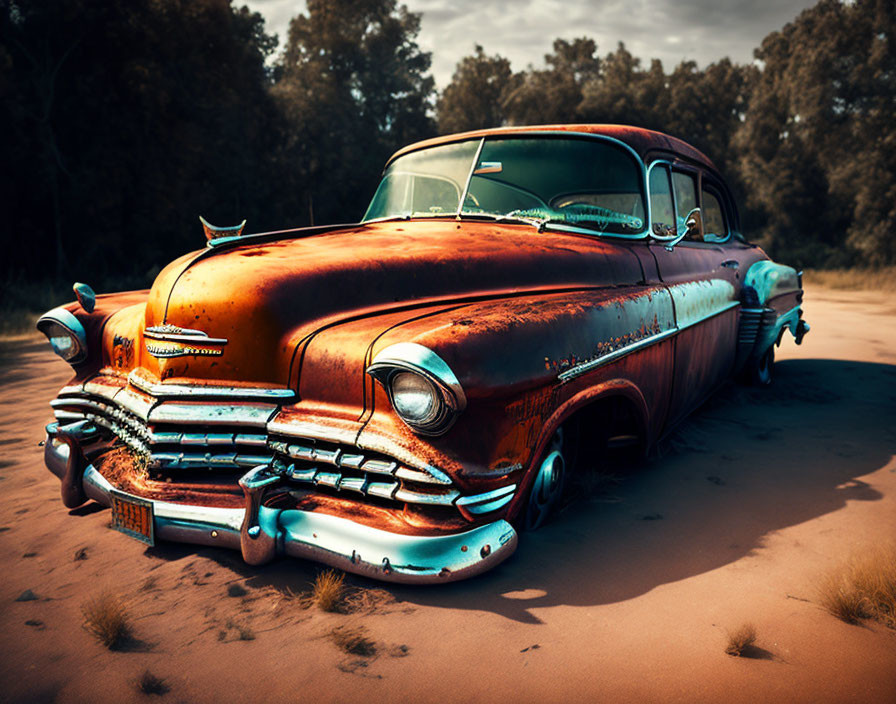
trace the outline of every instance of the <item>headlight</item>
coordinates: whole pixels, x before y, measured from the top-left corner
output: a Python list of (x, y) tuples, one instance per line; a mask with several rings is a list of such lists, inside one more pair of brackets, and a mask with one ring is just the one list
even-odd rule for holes
[(457, 416), (467, 406), (463, 390), (451, 369), (434, 351), (415, 343), (399, 343), (386, 348), (376, 355), (367, 372), (382, 384), (397, 415), (416, 432), (425, 435), (438, 435), (447, 431)]
[(397, 413), (408, 422), (415, 425), (426, 425), (439, 415), (440, 400), (438, 394), (432, 384), (423, 377), (411, 372), (398, 372), (392, 376), (390, 384), (393, 405)]
[(87, 355), (86, 333), (81, 323), (74, 315), (64, 308), (56, 308), (43, 315), (37, 322), (37, 329), (44, 333), (48, 339), (55, 353), (71, 364), (76, 364), (86, 359)]

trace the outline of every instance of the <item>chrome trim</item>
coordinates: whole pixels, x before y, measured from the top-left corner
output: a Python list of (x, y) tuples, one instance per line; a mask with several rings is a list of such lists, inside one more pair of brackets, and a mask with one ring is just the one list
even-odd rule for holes
[[(281, 481), (281, 476), (274, 474), (266, 467), (254, 467), (239, 480), (247, 502), (244, 508), (218, 508), (146, 499), (152, 503), (156, 538), (166, 540), (239, 549), (249, 564), (262, 564), (278, 553), (318, 561), (346, 571), (386, 581), (419, 584), (439, 583), (471, 577), (494, 567), (514, 551), (519, 538), (512, 526), (502, 519), (463, 532), (430, 536), (415, 536), (393, 533), (355, 523), (347, 518), (293, 509), (277, 509), (264, 506), (264, 491)], [(107, 507), (111, 504), (110, 495), (116, 488), (91, 465), (87, 464), (76, 479), (85, 496)], [(70, 445), (46, 442), (47, 466), (68, 466)], [(382, 491), (395, 491), (388, 484)]]
[(224, 338), (211, 338), (208, 334), (203, 331), (196, 329), (181, 328), (181, 327), (166, 323), (161, 325), (148, 327), (144, 331), (144, 338), (163, 341), (180, 342), (195, 342), (205, 344), (225, 344), (229, 341)]
[(291, 389), (256, 387), (245, 387), (206, 385), (197, 385), (173, 384), (164, 382), (154, 383), (142, 377), (135, 370), (130, 373), (127, 379), (130, 384), (142, 391), (156, 398), (185, 397), (200, 397), (204, 398), (213, 397), (267, 399), (283, 402), (293, 399), (296, 394)]
[(655, 335), (645, 338), (595, 359), (584, 362), (562, 372), (558, 375), (558, 379), (563, 383), (627, 355), (657, 343), (679, 332), (679, 328), (672, 328)]
[(89, 314), (95, 310), (96, 298), (96, 294), (90, 286), (84, 283), (76, 282), (73, 285), (73, 290), (78, 301), (82, 308)]
[(418, 483), (438, 485), (449, 485), (453, 483), (447, 476), (441, 473), (441, 476), (435, 476), (428, 472), (419, 471), (415, 469), (404, 467), (399, 467), (393, 474), (397, 478)]
[(357, 429), (345, 430), (327, 427), (306, 421), (284, 421), (275, 417), (267, 423), (267, 432), (272, 435), (280, 435), (303, 440), (309, 439), (354, 446), (357, 434)]
[(172, 453), (161, 452), (163, 453), (152, 453), (149, 457), (149, 462), (154, 466), (165, 469), (192, 469), (209, 467), (213, 469), (234, 469), (252, 467), (260, 465), (270, 465), (272, 457), (262, 455), (250, 455), (235, 453), (218, 454), (206, 453), (202, 454)]
[(268, 422), (279, 409), (277, 406), (257, 404), (197, 405), (180, 404), (173, 402), (157, 404), (150, 411), (148, 415), (148, 423), (170, 423), (216, 425), (243, 425), (253, 427), (266, 428)]
[(481, 494), (461, 497), (457, 501), (457, 505), (469, 506), (481, 503), (485, 503), (499, 498), (512, 497), (517, 488), (517, 484), (512, 484)]
[(393, 376), (400, 371), (408, 371), (423, 377), (433, 384), (441, 399), (441, 407), (437, 409), (434, 416), (425, 422), (417, 423), (409, 420), (396, 411), (396, 415), (407, 425), (418, 434), (434, 436), (443, 434), (450, 428), (457, 416), (466, 406), (466, 398), (462, 387), (450, 367), (434, 352), (425, 346), (410, 342), (403, 342), (388, 346), (379, 352), (365, 371), (382, 385), (388, 396), (394, 410), (395, 407), (391, 381)]
[(401, 488), (391, 497), (395, 500), (403, 502), (424, 505), (428, 505), (451, 506), (460, 495), (459, 491), (453, 490), (443, 493), (429, 494), (431, 493), (418, 492), (403, 488)]
[(465, 200), (469, 192), (469, 188), (484, 145), (485, 137), (481, 138), (470, 167), (463, 191), (460, 197), (458, 207), (454, 217), (459, 219), (463, 210)]
[(81, 383), (73, 384), (65, 386), (60, 390), (58, 395), (60, 396), (68, 394), (74, 394), (79, 393), (83, 391), (83, 382)]
[[(405, 465), (388, 453), (361, 450), (348, 436), (349, 444), (319, 444), (314, 439), (275, 435), (268, 432), (268, 419), (280, 411), (277, 406), (249, 402), (223, 405), (182, 401), (162, 401), (144, 405), (149, 411), (144, 419), (122, 408), (120, 402), (125, 399), (138, 400), (141, 393), (131, 387), (118, 387), (113, 384), (124, 379), (98, 376), (82, 385), (93, 393), (73, 387), (68, 395), (50, 401), (57, 419), (64, 422), (87, 421), (117, 437), (119, 441), (145, 459), (148, 467), (171, 472), (190, 469), (231, 470), (264, 465), (282, 473), (286, 479), (395, 500), (394, 495), (401, 487), (410, 492), (403, 498), (410, 502), (450, 504), (457, 492), (445, 499), (446, 489), (454, 490), (452, 480), (443, 472), (427, 466)], [(204, 427), (218, 425), (222, 430)]]
[(561, 381), (565, 382), (625, 356), (662, 341), (676, 334), (724, 313), (741, 304), (737, 301), (733, 301), (718, 309), (698, 318), (693, 319), (682, 325), (674, 327), (654, 335), (642, 339), (604, 355), (577, 365), (560, 373), (557, 378)]
[[(671, 169), (676, 168), (683, 173), (690, 171), (695, 178), (699, 201), (702, 205), (702, 170), (706, 170), (706, 166), (695, 166), (688, 164), (683, 169), (681, 164), (676, 164), (663, 158), (652, 161), (646, 168), (646, 180), (648, 187), (647, 197), (649, 202), (649, 179), (650, 171), (657, 165), (667, 165), (670, 170), (670, 186), (674, 210), (676, 214), (676, 235), (665, 237), (655, 235), (652, 231), (652, 219), (648, 221), (648, 233), (650, 237), (658, 242), (667, 243), (674, 239), (676, 242), (670, 242), (673, 246), (683, 239), (683, 235), (677, 234), (677, 216), (678, 212), (674, 181), (671, 177)], [(728, 234), (725, 239), (710, 241), (703, 240), (698, 243), (711, 244), (725, 244), (731, 239), (733, 231), (733, 224), (729, 222), (730, 218), (725, 217), (728, 228)]]
[(207, 247), (213, 241), (224, 238), (239, 238), (247, 222), (245, 218), (240, 224), (234, 226), (221, 227), (212, 225), (201, 216), (199, 216), (207, 242)]
[(57, 307), (43, 314), (37, 321), (36, 326), (41, 333), (45, 332), (41, 328), (42, 323), (46, 321), (57, 323), (66, 329), (74, 335), (80, 348), (78, 353), (71, 359), (66, 361), (73, 366), (85, 360), (88, 354), (86, 332), (81, 322), (69, 311), (63, 307)]
[(701, 317), (690, 321), (683, 325), (676, 327), (676, 331), (682, 331), (699, 324), (730, 310), (740, 305), (740, 301), (733, 301), (710, 313), (708, 313)]
[(422, 345), (412, 342), (400, 342), (387, 347), (376, 354), (371, 364), (366, 371), (373, 376), (372, 372), (382, 368), (393, 368), (404, 369), (420, 373), (450, 390), (456, 402), (456, 411), (462, 411), (466, 406), (466, 399), (462, 386), (448, 364), (432, 350)]
[(147, 423), (151, 411), (158, 403), (157, 399), (148, 400), (141, 398), (126, 388), (114, 396), (114, 403)]
[[(144, 330), (144, 346), (148, 353), (157, 358), (164, 359), (185, 356), (219, 356), (223, 354), (223, 346), (227, 344), (228, 340), (224, 338), (211, 338), (204, 331), (193, 329), (182, 328), (166, 323), (161, 325), (149, 327)], [(169, 344), (155, 344), (156, 342)]]
[(517, 484), (512, 484), (482, 494), (470, 496), (464, 496), (457, 499), (456, 504), (462, 512), (468, 513), (477, 516), (493, 512), (498, 510), (510, 503), (514, 496), (517, 488)]
[[(516, 132), (496, 133), (491, 133), (475, 137), (471, 136), (466, 138), (446, 141), (440, 144), (454, 144), (477, 139), (484, 141), (488, 139), (503, 139), (526, 138), (542, 136), (553, 136), (584, 139), (589, 139), (611, 143), (622, 148), (633, 158), (641, 176), (642, 196), (644, 200), (646, 217), (644, 230), (630, 235), (613, 233), (603, 233), (591, 230), (585, 233), (593, 236), (610, 237), (615, 237), (623, 239), (644, 239), (650, 236), (650, 225), (651, 219), (649, 192), (649, 184), (647, 178), (647, 169), (641, 157), (632, 147), (621, 140), (607, 135), (569, 130), (521, 130)], [(400, 150), (402, 156), (432, 147), (421, 146), (406, 150)], [(395, 159), (400, 157), (396, 154), (387, 161), (384, 167), (384, 171)], [(359, 224), (366, 224), (373, 221), (363, 221)]]

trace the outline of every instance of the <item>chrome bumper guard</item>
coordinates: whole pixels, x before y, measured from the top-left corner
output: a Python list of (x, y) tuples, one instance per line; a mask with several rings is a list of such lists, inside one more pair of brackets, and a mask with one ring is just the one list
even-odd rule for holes
[[(155, 534), (159, 539), (240, 550), (246, 563), (255, 565), (264, 564), (279, 555), (288, 555), (320, 562), (345, 571), (389, 582), (416, 584), (432, 584), (466, 579), (491, 569), (514, 552), (518, 539), (517, 533), (507, 521), (499, 520), (464, 532), (437, 536), (408, 536), (368, 527), (340, 517), (292, 509), (279, 509), (263, 506), (266, 491), (283, 481), (281, 476), (264, 464), (251, 470), (239, 480), (246, 499), (245, 508), (220, 508), (181, 504), (152, 500)], [(88, 498), (108, 507), (113, 486), (81, 454), (81, 445), (97, 437), (98, 431), (90, 422), (80, 421), (66, 426), (48, 425), (44, 460), (52, 473), (61, 479), (63, 503), (71, 508), (81, 505)]]

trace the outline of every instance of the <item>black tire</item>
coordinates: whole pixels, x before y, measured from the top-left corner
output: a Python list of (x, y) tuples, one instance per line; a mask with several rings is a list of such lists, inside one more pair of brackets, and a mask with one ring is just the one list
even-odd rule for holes
[(524, 511), (520, 523), (520, 528), (527, 531), (536, 530), (545, 524), (553, 513), (560, 507), (566, 484), (568, 471), (567, 460), (564, 454), (564, 437), (563, 428), (559, 428), (539, 461), (535, 477), (529, 490)]
[(757, 360), (750, 362), (749, 377), (750, 383), (755, 386), (767, 386), (771, 384), (773, 379), (774, 357), (774, 352), (775, 348), (772, 344)]

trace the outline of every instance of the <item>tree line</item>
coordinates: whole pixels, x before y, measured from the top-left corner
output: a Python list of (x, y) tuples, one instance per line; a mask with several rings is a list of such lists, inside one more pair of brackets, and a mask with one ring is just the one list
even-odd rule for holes
[(416, 43), (422, 17), (391, 0), (313, 0), (291, 21), (282, 51), (259, 15), (225, 0), (0, 0), (0, 120), (4, 173), (0, 192), (1, 276), (7, 287), (23, 280), (86, 278), (101, 288), (124, 282), (146, 283), (170, 259), (203, 243), (197, 215), (224, 226), (247, 219), (249, 232), (358, 220), (375, 188), (386, 158), (402, 145), (437, 134), (490, 126), (566, 122), (627, 123), (668, 132), (695, 145), (714, 160), (736, 190), (747, 236), (765, 246), (772, 256), (804, 267), (896, 264), (896, 35), (892, 0), (823, 0), (762, 41), (751, 64), (739, 65), (724, 58), (702, 69), (687, 60), (667, 72), (659, 60), (643, 63), (622, 45), (602, 55), (593, 39), (557, 40), (542, 64), (514, 72), (508, 60), (479, 46), (459, 62), (450, 84), (438, 93), (430, 72), (431, 56)]

